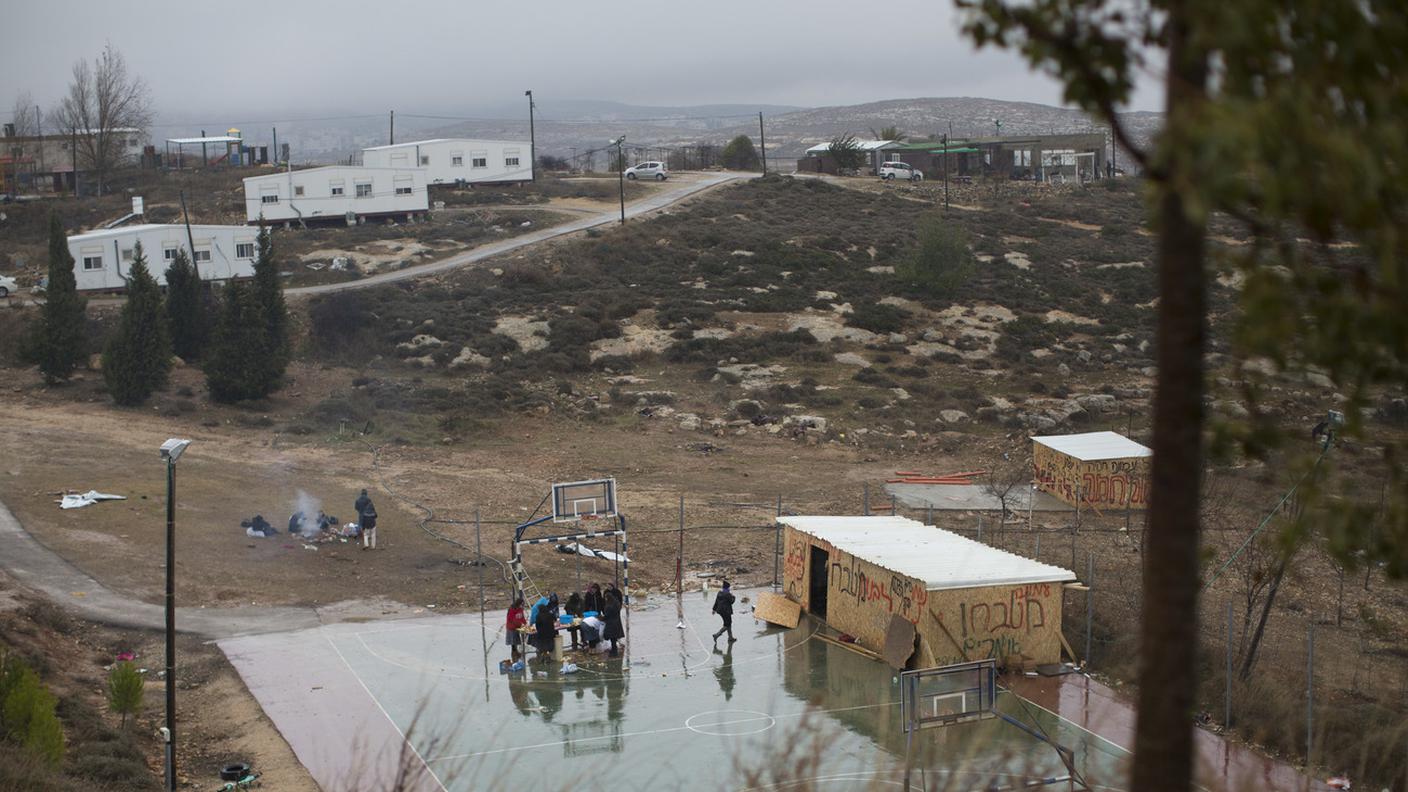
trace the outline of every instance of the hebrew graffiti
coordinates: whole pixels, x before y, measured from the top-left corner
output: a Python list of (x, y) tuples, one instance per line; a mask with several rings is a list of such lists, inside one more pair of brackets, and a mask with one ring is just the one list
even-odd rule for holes
[(1077, 501), (1098, 506), (1129, 506), (1139, 508), (1147, 505), (1149, 495), (1148, 458), (1140, 458), (1082, 461), (1038, 445), (1034, 450), (1034, 474), (1042, 489), (1072, 503)]

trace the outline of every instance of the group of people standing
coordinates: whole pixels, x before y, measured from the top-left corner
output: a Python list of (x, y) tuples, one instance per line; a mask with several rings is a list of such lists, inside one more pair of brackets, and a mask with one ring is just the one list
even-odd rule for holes
[[(619, 652), (618, 644), (625, 636), (621, 615), (624, 598), (622, 592), (612, 583), (604, 590), (599, 583), (592, 583), (585, 592), (572, 592), (563, 604), (556, 593), (540, 597), (526, 614), (524, 598), (515, 598), (507, 613), (506, 630), (513, 660), (518, 660), (527, 644), (537, 650), (539, 659), (550, 660), (559, 628), (570, 632), (572, 649), (584, 648), (595, 652), (603, 642), (609, 643), (608, 656), (615, 657)], [(562, 615), (573, 616), (573, 625), (561, 624)], [(523, 632), (528, 625), (532, 625), (533, 633)]]

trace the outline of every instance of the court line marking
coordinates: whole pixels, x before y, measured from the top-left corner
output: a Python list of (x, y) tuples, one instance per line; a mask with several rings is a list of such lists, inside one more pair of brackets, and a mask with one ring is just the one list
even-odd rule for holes
[[(700, 712), (687, 718), (684, 724), (687, 729), (696, 733), (709, 736), (732, 737), (748, 736), (766, 731), (776, 727), (777, 720), (769, 714), (756, 711), (738, 709), (736, 710), (720, 710)], [(748, 714), (758, 717), (750, 717), (716, 721), (699, 724), (692, 723), (695, 719), (710, 715), (725, 715), (730, 713)], [(709, 729), (720, 729), (724, 727), (766, 721), (766, 725), (750, 731), (732, 732), (726, 731), (709, 731)]]
[[(426, 624), (408, 626), (392, 630), (364, 631), (350, 633), (370, 656), (389, 665), (419, 674), (432, 675), (470, 681), (482, 681), (495, 678), (492, 676), (480, 676), (457, 673), (447, 669), (418, 663), (408, 664), (387, 657), (371, 647), (363, 636), (417, 629), (447, 626)], [(702, 643), (702, 637), (689, 617), (685, 616), (683, 620), (694, 637), (703, 659), (678, 671), (663, 672), (661, 677), (647, 676), (639, 679), (662, 679), (674, 677), (687, 677), (692, 673), (711, 665), (713, 660), (713, 652)], [(760, 653), (734, 660), (733, 665), (775, 660), (779, 655), (775, 653)], [(631, 678), (627, 673), (610, 676), (583, 668), (580, 673), (605, 681)], [(813, 638), (821, 629), (820, 624), (813, 624), (812, 629), (803, 640), (792, 646), (783, 648), (782, 654), (792, 651)], [(678, 652), (666, 651), (635, 656), (642, 659), (665, 656), (676, 656)], [(573, 681), (568, 679), (533, 680), (539, 683), (566, 685)], [(687, 652), (686, 657), (695, 653)]]
[[(740, 792), (763, 792), (763, 790), (779, 790), (819, 781), (846, 781), (867, 779), (888, 785), (902, 787), (903, 782), (874, 778), (883, 774), (902, 775), (903, 770), (876, 770), (872, 771), (856, 771), (816, 776), (781, 782), (765, 786), (747, 788)], [(972, 770), (957, 770), (941, 768), (925, 771), (930, 773), (954, 776), (964, 775), (1023, 780), (1038, 780), (1039, 777), (1011, 773), (987, 772)], [(1101, 784), (1095, 784), (1089, 787), (1093, 790), (1105, 790), (1109, 792), (1127, 792), (1128, 787), (1118, 787)]]
[(389, 714), (359, 675), (352, 667), (336, 644), (328, 636), (324, 636), (349, 671), (362, 687), (381, 713), (397, 732), (403, 744), (409, 748), (442, 792), (449, 792), (442, 781), (412, 742), (408, 740), (405, 733)]
[[(612, 735), (602, 735), (528, 745), (508, 747), (477, 752), (433, 757), (427, 762), (439, 762), (475, 758), (483, 756), (559, 746), (575, 742), (587, 742), (599, 740), (646, 736), (692, 730), (685, 726), (671, 727)], [(784, 713), (766, 716), (775, 720), (781, 718), (797, 718), (817, 714), (826, 714), (864, 709), (896, 706), (899, 702), (887, 702), (878, 704), (863, 705), (825, 710), (807, 709), (797, 713)], [(745, 718), (737, 722), (749, 722), (760, 720), (757, 718)], [(733, 720), (712, 725), (729, 725)]]

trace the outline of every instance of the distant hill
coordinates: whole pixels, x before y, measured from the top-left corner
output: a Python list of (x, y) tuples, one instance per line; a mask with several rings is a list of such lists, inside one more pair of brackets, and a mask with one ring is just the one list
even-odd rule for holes
[[(838, 134), (849, 133), (863, 139), (870, 139), (872, 131), (893, 125), (912, 137), (950, 133), (959, 137), (991, 136), (999, 133), (995, 120), (1001, 120), (1000, 135), (1021, 135), (1068, 133), (1104, 130), (1107, 126), (1096, 122), (1079, 110), (1025, 102), (1015, 102), (969, 97), (894, 99), (856, 105), (814, 108), (775, 116), (767, 120), (768, 148), (780, 156), (798, 156), (809, 146), (829, 140)], [(1132, 112), (1120, 114), (1136, 141), (1145, 144), (1162, 123), (1162, 113)], [(746, 124), (736, 127), (737, 132), (746, 132), (751, 128)]]
[[(757, 112), (765, 115), (768, 154), (782, 159), (798, 157), (807, 147), (847, 132), (867, 140), (872, 130), (894, 125), (911, 136), (937, 135), (950, 131), (960, 137), (993, 135), (1000, 119), (1002, 135), (1070, 133), (1105, 129), (1078, 110), (1031, 103), (967, 97), (892, 99), (856, 105), (804, 108), (784, 105), (724, 104), (681, 106), (655, 106), (586, 99), (541, 99), (538, 104), (536, 131), (539, 153), (563, 156), (604, 148), (608, 141), (623, 135), (640, 156), (664, 156), (663, 149), (707, 143), (721, 145), (737, 134), (757, 138)], [(403, 140), (458, 136), (514, 139), (527, 137), (527, 98), (520, 103), (478, 106), (450, 112), (397, 112), (396, 139)], [(279, 123), (279, 140), (290, 144), (295, 163), (344, 162), (364, 147), (387, 142), (388, 119), (378, 116), (356, 116), (344, 119)], [(1136, 141), (1145, 144), (1162, 123), (1162, 113), (1133, 112), (1121, 114)], [(249, 141), (267, 145), (272, 133), (261, 127), (244, 130)], [(603, 168), (607, 159), (599, 152), (595, 166)]]

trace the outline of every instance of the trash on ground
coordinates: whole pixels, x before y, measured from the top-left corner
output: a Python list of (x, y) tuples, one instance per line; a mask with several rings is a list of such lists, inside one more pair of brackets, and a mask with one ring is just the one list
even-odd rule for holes
[(64, 493), (58, 502), (61, 509), (73, 509), (86, 507), (101, 501), (126, 499), (126, 496), (101, 493), (91, 490), (85, 493)]

